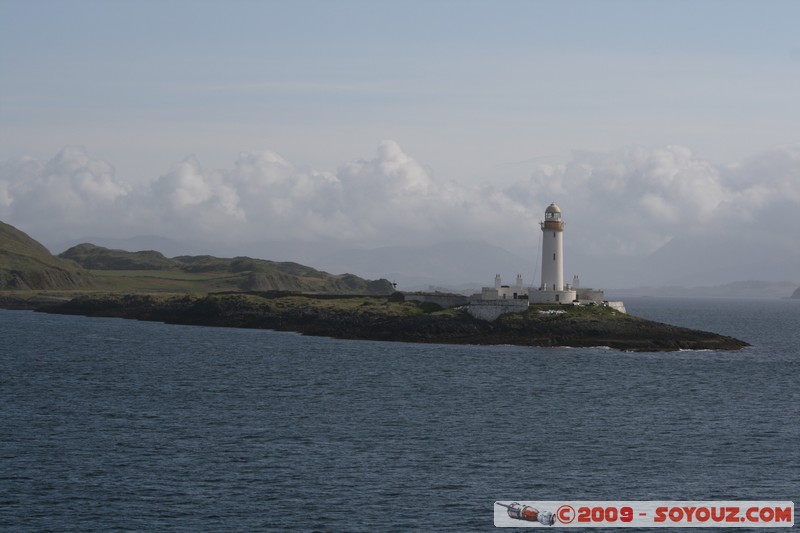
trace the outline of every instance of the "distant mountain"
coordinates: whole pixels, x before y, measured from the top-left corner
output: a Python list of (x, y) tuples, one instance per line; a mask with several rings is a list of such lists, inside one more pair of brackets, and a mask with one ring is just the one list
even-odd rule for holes
[(467, 286), (481, 287), (493, 284), (495, 275), (499, 273), (505, 281), (512, 282), (518, 274), (523, 274), (526, 283), (531, 283), (536, 268), (534, 256), (526, 258), (526, 255), (535, 254), (536, 250), (525, 250), (518, 255), (495, 245), (480, 241), (458, 241), (426, 246), (393, 246), (366, 250), (352, 249), (333, 253), (319, 259), (316, 264), (329, 271), (350, 271), (369, 278), (384, 278), (395, 280), (403, 290), (424, 290), (432, 286), (452, 287)]
[[(714, 286), (685, 287), (679, 286), (651, 287), (641, 287), (629, 289), (610, 289), (606, 291), (606, 296), (613, 299), (618, 298), (647, 296), (656, 297), (674, 297), (731, 298), (788, 298), (797, 286), (797, 282), (780, 282), (758, 281), (751, 280), (735, 282)], [(794, 292), (800, 297), (800, 289)]]
[(793, 299), (800, 299), (800, 288), (797, 288), (793, 293), (790, 298)]
[[(794, 280), (800, 270), (800, 246), (756, 237), (711, 239), (701, 236), (685, 236), (676, 238), (650, 254), (642, 256), (595, 255), (565, 239), (564, 281), (571, 281), (573, 275), (579, 274), (583, 285), (598, 288), (618, 287), (622, 288), (675, 286), (688, 287), (712, 287), (745, 280)], [(522, 274), (527, 285), (538, 285), (541, 272), (541, 258), (537, 256), (536, 241), (529, 247), (506, 250), (500, 245), (479, 241), (455, 241), (426, 246), (390, 246), (371, 249), (345, 249), (324, 255), (312, 263), (328, 271), (350, 271), (369, 278), (383, 277), (397, 281), (402, 290), (424, 290), (431, 286), (452, 288), (486, 286), (493, 283), (495, 274), (501, 274), (504, 281), (512, 281), (516, 274)]]
[(770, 240), (770, 235), (720, 238), (686, 235), (674, 239), (636, 264), (636, 271), (630, 274), (638, 279), (635, 284), (664, 285), (676, 285), (692, 287), (721, 285), (741, 280), (793, 280), (800, 271), (800, 249), (797, 244)]
[(71, 289), (90, 286), (93, 278), (88, 272), (76, 264), (54, 256), (41, 244), (13, 226), (0, 222), (0, 289), (27, 290)]
[(322, 268), (330, 272), (353, 272), (366, 277), (366, 274), (352, 268), (329, 268), (320, 262), (325, 258), (353, 246), (334, 239), (327, 239), (323, 241), (279, 240), (267, 240), (245, 243), (238, 245), (228, 245), (216, 253), (228, 256), (246, 255), (253, 257), (269, 258), (276, 261), (286, 261), (312, 265)]

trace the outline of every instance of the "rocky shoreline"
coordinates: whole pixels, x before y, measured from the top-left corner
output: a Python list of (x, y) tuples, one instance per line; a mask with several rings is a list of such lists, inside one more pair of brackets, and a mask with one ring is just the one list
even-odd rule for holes
[(476, 319), (462, 309), (442, 309), (434, 304), (402, 301), (402, 297), (304, 295), (274, 292), (270, 293), (231, 293), (202, 296), (100, 295), (82, 296), (63, 302), (44, 299), (26, 306), (12, 298), (0, 298), (0, 307), (32, 309), (51, 313), (157, 321), (172, 324), (268, 329), (344, 339), (454, 344), (539, 346), (544, 347), (606, 347), (629, 351), (734, 350), (746, 347), (747, 343), (731, 337), (654, 322), (601, 307), (547, 306), (531, 306), (527, 312), (504, 315), (492, 323)]

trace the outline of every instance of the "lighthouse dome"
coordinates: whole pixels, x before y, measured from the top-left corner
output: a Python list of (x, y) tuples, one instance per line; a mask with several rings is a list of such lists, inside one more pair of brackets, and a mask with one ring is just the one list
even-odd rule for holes
[(555, 203), (551, 203), (546, 209), (545, 213), (561, 213), (560, 209)]

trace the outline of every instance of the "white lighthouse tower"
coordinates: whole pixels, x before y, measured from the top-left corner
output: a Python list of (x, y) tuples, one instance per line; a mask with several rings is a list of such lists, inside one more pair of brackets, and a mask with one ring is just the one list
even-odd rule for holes
[(541, 289), (547, 291), (563, 291), (564, 287), (563, 276), (563, 237), (564, 223), (561, 219), (561, 210), (555, 203), (551, 203), (545, 210), (545, 220), (540, 224), (543, 233), (542, 244), (542, 266)]
[(564, 284), (563, 271), (564, 256), (563, 251), (563, 241), (564, 223), (561, 218), (561, 210), (554, 202), (546, 208), (544, 221), (540, 223), (542, 232), (542, 267), (541, 284), (538, 289), (529, 289), (529, 298), (532, 303), (567, 303), (574, 302), (577, 298), (577, 294), (573, 287)]

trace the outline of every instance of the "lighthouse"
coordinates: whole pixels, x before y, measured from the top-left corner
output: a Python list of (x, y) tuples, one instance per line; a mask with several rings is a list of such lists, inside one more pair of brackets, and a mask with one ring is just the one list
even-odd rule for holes
[(563, 237), (564, 223), (561, 219), (561, 210), (554, 202), (546, 208), (544, 221), (540, 223), (543, 234), (542, 239), (542, 261), (541, 290), (550, 291), (564, 291), (563, 272)]
[(544, 219), (540, 224), (542, 232), (542, 260), (541, 283), (538, 289), (529, 289), (529, 299), (531, 303), (571, 303), (578, 301), (578, 294), (572, 286), (564, 283), (563, 272), (564, 255), (563, 248), (563, 235), (565, 224), (562, 218), (561, 210), (555, 203), (551, 203), (546, 209)]
[[(542, 232), (542, 265), (541, 284), (538, 288), (532, 287), (525, 288), (521, 274), (517, 276), (516, 285), (502, 285), (500, 274), (496, 274), (494, 287), (483, 287), (480, 293), (471, 296), (467, 312), (479, 319), (492, 321), (504, 313), (521, 312), (526, 311), (530, 304), (545, 304), (600, 305), (607, 306), (625, 313), (624, 303), (620, 301), (605, 302), (603, 291), (590, 288), (582, 288), (578, 275), (574, 276), (572, 285), (563, 283), (563, 234), (565, 225), (561, 217), (561, 210), (554, 202), (546, 208), (544, 220), (540, 224)], [(540, 313), (562, 313), (566, 311), (543, 308)]]
[[(494, 287), (483, 287), (480, 293), (471, 296), (467, 312), (479, 319), (492, 321), (504, 313), (523, 312), (527, 310), (530, 304), (604, 305), (625, 313), (624, 303), (619, 301), (610, 302), (604, 301), (604, 291), (590, 288), (581, 288), (578, 276), (574, 276), (572, 285), (563, 283), (563, 234), (565, 225), (561, 217), (561, 210), (554, 202), (546, 208), (544, 220), (540, 224), (542, 232), (542, 265), (541, 284), (538, 288), (532, 287), (524, 287), (522, 276), (518, 274), (516, 285), (503, 285), (499, 273), (495, 278)], [(543, 308), (538, 311), (542, 313), (562, 313), (566, 311)]]

